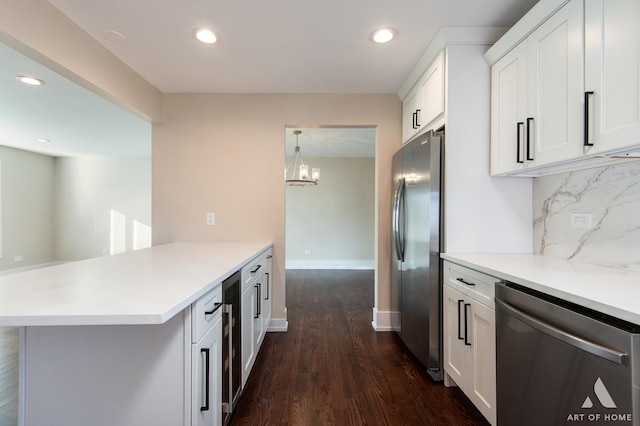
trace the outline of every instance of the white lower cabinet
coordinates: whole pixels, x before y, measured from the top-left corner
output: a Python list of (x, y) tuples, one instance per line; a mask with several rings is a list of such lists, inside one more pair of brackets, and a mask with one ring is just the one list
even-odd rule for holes
[(494, 425), (496, 424), (496, 381), (495, 348), (495, 313), (493, 305), (493, 286), (497, 279), (462, 267), (445, 262), (445, 277), (443, 295), (443, 330), (445, 385), (450, 386), (458, 385), (484, 416)]
[(257, 298), (257, 292), (255, 287), (251, 286), (243, 291), (241, 299), (241, 328), (242, 342), (241, 346), (242, 356), (242, 384), (244, 388), (254, 363), (257, 351), (257, 345), (254, 337), (256, 333), (256, 324), (255, 317)]
[(211, 328), (199, 342), (192, 345), (192, 402), (191, 406), (192, 412), (192, 426), (220, 426), (222, 422), (222, 345), (222, 312), (220, 308), (215, 314), (214, 324)]
[(271, 319), (271, 281), (272, 249), (268, 248), (242, 269), (241, 309), (242, 361), (242, 385), (245, 386), (259, 350), (263, 341)]

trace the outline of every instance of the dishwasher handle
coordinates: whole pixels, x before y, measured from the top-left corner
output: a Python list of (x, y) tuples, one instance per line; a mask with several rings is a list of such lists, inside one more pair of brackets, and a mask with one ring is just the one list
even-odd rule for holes
[(558, 328), (553, 325), (532, 316), (516, 308), (502, 300), (496, 298), (495, 303), (511, 315), (530, 326), (548, 335), (577, 348), (588, 352), (594, 355), (612, 362), (625, 366), (629, 364), (629, 355), (584, 339)]

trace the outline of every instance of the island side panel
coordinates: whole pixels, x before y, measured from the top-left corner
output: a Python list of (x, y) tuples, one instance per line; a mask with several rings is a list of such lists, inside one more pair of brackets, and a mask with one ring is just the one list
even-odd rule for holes
[(58, 425), (73, 426), (130, 426), (183, 425), (185, 421), (185, 373), (185, 365), (190, 349), (186, 344), (184, 311), (161, 325), (70, 326), (60, 327), (27, 327), (25, 339), (25, 396), (26, 426)]

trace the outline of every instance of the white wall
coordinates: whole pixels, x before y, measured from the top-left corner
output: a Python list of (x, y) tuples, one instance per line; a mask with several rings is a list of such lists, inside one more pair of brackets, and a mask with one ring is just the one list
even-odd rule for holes
[[(138, 229), (151, 226), (151, 159), (147, 157), (64, 157), (55, 159), (54, 220), (54, 259), (58, 261), (80, 260), (111, 253), (110, 240), (112, 231), (124, 250), (129, 251), (134, 248), (134, 231), (135, 221), (140, 224)], [(111, 225), (111, 210), (121, 215), (124, 227)]]
[[(51, 262), (53, 258), (53, 190), (54, 162), (52, 157), (6, 147), (0, 146), (1, 193), (2, 241), (2, 259), (0, 259), (0, 271)], [(14, 261), (16, 256), (21, 256), (21, 261)]]
[[(635, 161), (625, 164), (591, 169), (537, 178), (533, 182), (534, 219), (534, 240), (536, 253), (561, 258), (640, 271), (640, 161)], [(581, 214), (588, 213), (592, 215), (592, 228), (578, 228), (570, 226), (571, 214)]]
[[(319, 167), (321, 171), (321, 180), (317, 186), (307, 187), (286, 187), (286, 269), (375, 269), (375, 158), (305, 158), (305, 162), (312, 167)], [(305, 250), (312, 251), (308, 255)]]

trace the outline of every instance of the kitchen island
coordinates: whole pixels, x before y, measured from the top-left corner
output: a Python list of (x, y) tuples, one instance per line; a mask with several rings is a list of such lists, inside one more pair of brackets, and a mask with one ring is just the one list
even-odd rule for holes
[(23, 326), (20, 353), (20, 425), (191, 425), (202, 403), (194, 397), (199, 391), (192, 367), (198, 359), (193, 353), (191, 305), (218, 287), (222, 282), (270, 247), (271, 242), (234, 242), (230, 243), (173, 243), (127, 253), (75, 262), (0, 277), (0, 325)]

